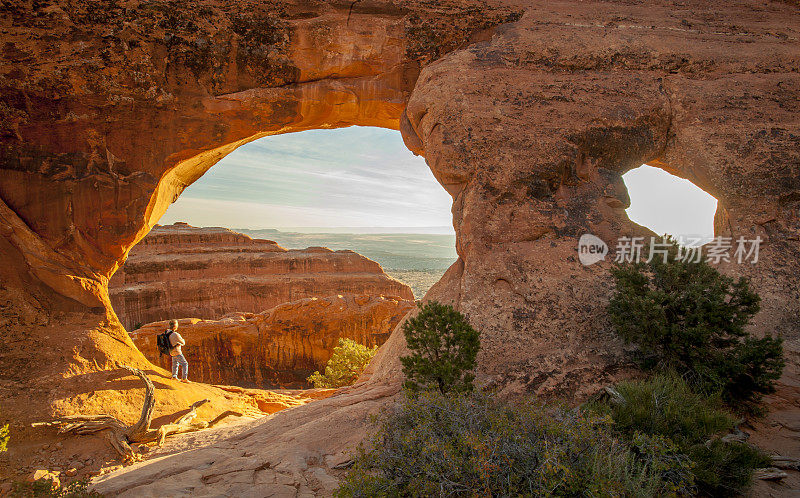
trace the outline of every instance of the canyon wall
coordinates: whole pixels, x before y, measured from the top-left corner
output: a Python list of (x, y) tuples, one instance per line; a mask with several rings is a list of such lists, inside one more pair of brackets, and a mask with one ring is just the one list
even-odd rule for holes
[(408, 286), (387, 276), (377, 263), (351, 251), (334, 251), (324, 248), (310, 248), (303, 250), (286, 250), (272, 241), (255, 239), (223, 228), (198, 228), (180, 223), (169, 226), (157, 226), (130, 252), (126, 262), (109, 281), (110, 296), (114, 309), (125, 327), (130, 330), (151, 322), (179, 318), (216, 319), (233, 312), (259, 313), (280, 304), (307, 298), (343, 294), (350, 294), (395, 297), (413, 302), (413, 294)]
[[(190, 378), (195, 381), (217, 384), (230, 384), (248, 387), (307, 387), (306, 378), (317, 369), (322, 372), (340, 338), (348, 338), (370, 347), (383, 344), (397, 324), (414, 306), (412, 301), (389, 297), (366, 295), (340, 295), (321, 298), (311, 298), (282, 304), (260, 313), (234, 313), (217, 320), (204, 320), (189, 318), (179, 320), (179, 331), (187, 343), (182, 350), (190, 365)], [(169, 358), (158, 354), (155, 338), (169, 326), (167, 321), (149, 324), (130, 333), (134, 342), (150, 361), (167, 369), (171, 368)]]
[[(621, 174), (647, 163), (687, 179), (718, 199), (715, 232), (732, 240), (761, 238), (758, 263), (724, 263), (719, 269), (734, 276), (748, 276), (762, 299), (762, 308), (750, 327), (754, 333), (780, 335), (789, 342), (800, 341), (800, 283), (795, 276), (800, 269), (800, 73), (800, 17), (797, 8), (780, 3), (733, 2), (720, 9), (698, 2), (640, 2), (613, 3), (542, 2), (531, 7), (519, 22), (499, 27), (491, 41), (456, 51), (424, 68), (400, 122), (406, 145), (425, 156), (434, 174), (453, 197), (453, 214), (459, 259), (425, 297), (454, 302), (483, 334), (479, 373), (504, 392), (550, 394), (580, 399), (625, 372), (628, 358), (604, 311), (614, 287), (609, 270), (620, 237), (656, 235), (628, 220), (625, 210), (630, 203)], [(608, 242), (612, 254), (602, 263), (585, 267), (577, 259), (578, 239), (587, 232)], [(387, 380), (398, 373), (396, 367), (386, 371)]]

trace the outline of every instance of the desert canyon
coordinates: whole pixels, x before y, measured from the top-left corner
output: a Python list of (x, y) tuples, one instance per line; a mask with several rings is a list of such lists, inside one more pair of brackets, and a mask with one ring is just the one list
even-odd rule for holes
[[(191, 339), (191, 343), (183, 348), (184, 354), (192, 366), (192, 377), (200, 382), (257, 387), (306, 387), (306, 378), (314, 371), (323, 371), (340, 338), (351, 339), (370, 348), (384, 343), (393, 329), (414, 306), (412, 301), (391, 297), (362, 294), (358, 295), (336, 295), (319, 298), (315, 297), (284, 303), (259, 313), (231, 313), (218, 320), (201, 320), (192, 318), (179, 320), (181, 333)], [(134, 343), (152, 363), (169, 370), (168, 358), (158, 354), (155, 341), (156, 335), (168, 328), (168, 322), (152, 322), (130, 333)]]
[[(769, 414), (753, 427), (753, 439), (765, 449), (800, 458), (800, 129), (800, 9), (795, 1), (739, 0), (718, 4), (697, 0), (623, 1), (418, 0), (334, 2), (311, 1), (9, 1), (0, 5), (0, 408), (16, 439), (2, 463), (2, 476), (15, 476), (58, 440), (54, 461), (68, 460), (87, 444), (104, 445), (101, 437), (63, 439), (30, 423), (66, 415), (109, 413), (129, 423), (139, 417), (143, 385), (119, 367), (125, 365), (149, 371), (156, 380), (155, 418), (169, 416), (206, 397), (198, 416), (208, 421), (229, 410), (265, 413), (245, 390), (173, 382), (142, 353), (111, 306), (126, 293), (109, 294), (109, 281), (135, 279), (136, 271), (117, 274), (128, 256), (135, 267), (137, 247), (183, 190), (236, 147), (261, 137), (304, 130), (360, 125), (398, 129), (410, 150), (424, 156), (435, 177), (451, 196), (458, 260), (424, 297), (451, 304), (483, 332), (477, 379), (507, 397), (522, 393), (581, 401), (611, 382), (635, 374), (622, 343), (610, 329), (605, 309), (612, 284), (606, 262), (584, 267), (577, 260), (577, 238), (591, 232), (608, 242), (649, 231), (627, 219), (628, 196), (620, 175), (645, 163), (687, 179), (717, 198), (716, 234), (763, 239), (758, 264), (721, 266), (724, 273), (747, 276), (763, 299), (751, 331), (783, 336), (787, 365), (776, 393), (765, 398)], [(369, 416), (396, 398), (402, 379), (403, 334), (396, 327), (357, 383), (328, 397), (249, 422), (180, 454), (145, 461), (102, 476), (94, 488), (108, 495), (329, 496), (336, 487), (340, 464), (365, 435)], [(260, 305), (228, 319), (263, 333), (278, 321), (281, 307)], [(788, 496), (800, 488), (796, 472), (786, 485), (764, 484), (759, 493)], [(266, 243), (264, 261), (278, 261), (284, 253)], [(350, 305), (366, 309), (379, 304), (353, 299)], [(310, 251), (309, 262), (337, 256)], [(318, 306), (301, 297), (293, 306)], [(124, 313), (151, 314), (145, 306)], [(338, 256), (359, 265), (356, 255)]]
[[(377, 263), (351, 251), (334, 251), (319, 246), (301, 250), (287, 250), (270, 240), (252, 239), (246, 235), (222, 228), (200, 228), (177, 224), (156, 227), (130, 252), (125, 263), (109, 281), (110, 298), (114, 309), (127, 330), (133, 330), (147, 323), (175, 318), (215, 319), (231, 312), (259, 313), (281, 304), (308, 298), (342, 294), (388, 296), (410, 301), (414, 299), (409, 287), (387, 276)], [(390, 332), (382, 329), (379, 334)]]
[(414, 307), (411, 288), (385, 275), (378, 264), (352, 251), (335, 251), (320, 247), (288, 251), (272, 241), (257, 239), (224, 228), (198, 228), (183, 224), (155, 227), (129, 254), (125, 263), (109, 281), (110, 298), (114, 309), (139, 350), (154, 364), (169, 369), (168, 359), (159, 354), (155, 343), (156, 335), (168, 328), (168, 319), (179, 319), (181, 333), (192, 339), (183, 352), (192, 366), (193, 378), (201, 382), (256, 387), (306, 387), (305, 379), (315, 370), (323, 371), (339, 338), (347, 338), (370, 347), (383, 344), (404, 315)]

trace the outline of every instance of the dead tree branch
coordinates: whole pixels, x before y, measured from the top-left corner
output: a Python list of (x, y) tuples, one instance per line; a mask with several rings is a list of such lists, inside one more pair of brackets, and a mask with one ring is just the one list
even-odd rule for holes
[[(146, 391), (142, 409), (139, 419), (133, 424), (128, 426), (115, 417), (107, 414), (67, 416), (50, 422), (34, 423), (33, 427), (58, 427), (58, 434), (69, 434), (82, 435), (104, 433), (109, 443), (119, 455), (125, 458), (136, 459), (130, 444), (156, 442), (158, 446), (162, 445), (166, 437), (170, 435), (198, 430), (208, 427), (209, 423), (201, 421), (195, 421), (197, 414), (197, 408), (208, 402), (208, 398), (191, 404), (189, 413), (178, 418), (175, 422), (163, 425), (157, 429), (150, 428), (155, 402), (155, 387), (147, 375), (141, 370), (125, 366), (121, 367), (138, 377), (144, 382)], [(221, 417), (216, 417), (214, 423), (219, 421)]]

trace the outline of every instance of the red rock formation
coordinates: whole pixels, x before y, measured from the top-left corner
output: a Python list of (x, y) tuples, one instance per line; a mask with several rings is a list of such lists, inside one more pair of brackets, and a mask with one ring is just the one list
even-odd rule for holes
[[(315, 370), (323, 370), (340, 338), (349, 338), (371, 347), (383, 343), (397, 324), (413, 307), (413, 301), (367, 295), (340, 295), (323, 298), (313, 298), (282, 304), (261, 313), (234, 313), (218, 320), (181, 319), (179, 331), (188, 343), (182, 349), (190, 365), (190, 373), (192, 380), (216, 384), (265, 387), (306, 387), (305, 379)], [(156, 335), (164, 331), (169, 323), (165, 321), (148, 324), (130, 333), (134, 342), (150, 361), (166, 369), (170, 369), (169, 359), (158, 354), (155, 342)]]
[(800, 62), (800, 45), (776, 39), (770, 25), (800, 36), (798, 9), (775, 3), (763, 6), (749, 1), (717, 11), (713, 22), (703, 17), (709, 6), (700, 2), (627, 5), (622, 14), (609, 4), (553, 2), (530, 8), (520, 22), (503, 28), (490, 42), (453, 53), (424, 68), (400, 123), (406, 145), (425, 155), (437, 178), (454, 198), (453, 213), (459, 259), (426, 296), (455, 303), (478, 329), (496, 331), (482, 337), (481, 373), (508, 393), (531, 392), (581, 398), (625, 369), (624, 352), (606, 317), (605, 308), (612, 290), (609, 261), (585, 268), (576, 260), (577, 239), (586, 232), (602, 237), (613, 250), (618, 236), (651, 235), (649, 231), (631, 222), (624, 211), (630, 202), (620, 174), (647, 162), (690, 180), (718, 199), (717, 235), (762, 239), (759, 263), (722, 267), (729, 274), (750, 276), (763, 299), (761, 312), (754, 320), (753, 331), (799, 338), (800, 284), (795, 276), (800, 264), (800, 73), (786, 70)]
[(258, 313), (280, 304), (306, 298), (328, 296), (334, 294), (364, 294), (393, 297), (413, 301), (413, 293), (408, 286), (385, 275), (379, 264), (351, 251), (332, 251), (326, 248), (310, 248), (303, 250), (287, 250), (268, 240), (254, 240), (247, 236), (224, 228), (197, 228), (184, 224), (156, 227), (130, 252), (126, 262), (109, 282), (111, 301), (122, 323), (130, 330), (146, 323), (174, 318), (191, 317), (205, 319), (214, 319), (233, 312)]
[[(45, 395), (53, 380), (69, 376), (72, 394), (97, 388), (90, 375), (122, 362), (147, 366), (110, 310), (106, 282), (134, 243), (146, 234), (177, 195), (223, 156), (245, 142), (275, 133), (358, 124), (400, 128), (410, 149), (423, 153), (435, 176), (452, 195), (459, 259), (428, 295), (459, 306), (484, 333), (479, 373), (508, 392), (556, 393), (577, 399), (618, 376), (625, 360), (602, 312), (610, 287), (606, 266), (581, 267), (574, 256), (578, 235), (590, 230), (613, 244), (616, 237), (641, 231), (625, 217), (626, 194), (619, 175), (645, 161), (686, 177), (719, 199), (718, 233), (765, 239), (758, 265), (726, 268), (726, 272), (749, 275), (764, 299), (753, 329), (800, 339), (800, 242), (800, 108), (799, 60), (800, 16), (793, 2), (676, 0), (608, 2), (559, 1), (327, 2), (105, 2), (60, 0), (46, 3), (5, 2), (0, 11), (0, 200), (0, 302), (4, 311), (0, 362), (11, 383), (1, 386), (20, 420), (55, 409), (57, 403)], [(398, 389), (402, 336), (394, 333), (373, 363), (370, 381), (332, 398), (283, 412), (241, 434), (248, 452), (217, 447), (164, 460), (107, 481), (104, 492), (157, 493), (156, 486), (180, 479), (183, 492), (247, 493), (255, 483), (279, 491), (328, 493), (336, 485), (329, 468), (363, 435), (363, 420)], [(44, 374), (31, 377), (27, 350), (35, 350)], [(511, 19), (518, 8), (525, 16), (492, 32), (483, 30)], [(77, 410), (67, 394), (57, 411)]]
[[(87, 395), (117, 375), (114, 370), (119, 363), (146, 369), (153, 367), (136, 348), (110, 306), (106, 284), (131, 247), (148, 233), (172, 201), (208, 168), (239, 145), (270, 134), (355, 124), (398, 128), (401, 113), (422, 64), (470, 40), (474, 35), (503, 21), (512, 10), (476, 0), (438, 5), (378, 2), (255, 1), (111, 2), (56, 0), (48, 3), (4, 2), (0, 7), (0, 278), (0, 369), (6, 382), (0, 385), (4, 417), (11, 419), (14, 437), (8, 463), (31, 451), (22, 445), (45, 436), (29, 428), (29, 422), (81, 411), (98, 413), (107, 405), (127, 403), (142, 389), (134, 382), (116, 382), (100, 396)], [(157, 416), (166, 415), (199, 392), (192, 387), (158, 385)], [(207, 408), (217, 414), (231, 407), (216, 394)], [(37, 373), (30, 375), (34, 355)], [(102, 404), (85, 403), (87, 397)]]

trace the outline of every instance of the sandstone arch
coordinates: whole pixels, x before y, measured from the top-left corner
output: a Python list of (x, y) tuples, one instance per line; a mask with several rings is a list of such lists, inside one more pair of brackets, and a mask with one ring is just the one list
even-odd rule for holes
[[(114, 370), (120, 365), (153, 369), (134, 346), (110, 307), (106, 291), (107, 281), (133, 244), (144, 235), (178, 194), (224, 155), (243, 143), (271, 134), (357, 124), (398, 129), (400, 115), (422, 65), (507, 20), (515, 9), (498, 4), (478, 9), (479, 2), (449, 3), (442, 6), (384, 2), (120, 2), (112, 0), (101, 2), (8, 2), (0, 9), (3, 49), (0, 76), (0, 215), (0, 301), (3, 307), (0, 360), (5, 378), (3, 416), (11, 419), (17, 441), (41, 437), (27, 427), (29, 422), (76, 413), (101, 413), (111, 405), (124, 423), (132, 420), (141, 395), (137, 386), (121, 387)], [(173, 389), (158, 384), (160, 412), (173, 412), (200, 398), (210, 398), (213, 413), (227, 409), (227, 394), (201, 387)], [(110, 380), (118, 387), (94, 396), (95, 387)], [(32, 351), (37, 351), (38, 375), (30, 376)]]
[[(428, 296), (455, 302), (485, 334), (479, 374), (509, 393), (532, 392), (580, 396), (626, 369), (621, 347), (605, 325), (601, 310), (610, 285), (603, 266), (581, 267), (575, 260), (576, 236), (590, 231), (608, 240), (643, 230), (625, 217), (626, 193), (619, 177), (627, 168), (654, 163), (693, 181), (720, 201), (719, 233), (767, 238), (759, 266), (726, 269), (751, 276), (765, 303), (754, 329), (782, 334), (794, 345), (800, 336), (798, 295), (800, 178), (799, 61), (800, 16), (795, 6), (780, 2), (738, 1), (721, 9), (703, 2), (509, 2), (347, 2), (202, 3), (213, 23), (192, 19), (200, 3), (152, 14), (109, 4), (95, 11), (79, 1), (73, 14), (62, 1), (33, 11), (16, 3), (4, 10), (0, 142), (0, 270), (5, 317), (3, 365), (24, 388), (41, 385), (25, 376), (26, 358), (10, 349), (26, 338), (46, 353), (51, 379), (100, 370), (120, 362), (145, 367), (105, 300), (104, 281), (173, 196), (235, 146), (267, 133), (367, 123), (400, 129), (409, 148), (424, 154), (435, 175), (452, 196), (459, 259)], [(397, 353), (404, 345), (395, 333), (372, 366), (371, 381), (339, 397), (304, 408), (258, 429), (280, 444), (283, 430), (306, 434), (323, 430), (317, 417), (324, 413), (328, 424), (347, 426), (396, 390)], [(268, 458), (327, 458), (358, 437), (357, 429), (289, 449), (273, 446)], [(34, 403), (37, 410), (71, 410), (68, 394)], [(48, 59), (48, 45), (61, 36), (60, 57)], [(798, 376), (796, 358), (786, 375)]]
[[(622, 211), (629, 201), (619, 175), (643, 163), (653, 164), (685, 177), (719, 199), (717, 230), (720, 235), (765, 236), (762, 219), (783, 227), (773, 232), (764, 257), (781, 260), (796, 252), (797, 217), (791, 208), (781, 208), (781, 196), (775, 197), (777, 183), (797, 186), (797, 156), (786, 156), (780, 165), (770, 153), (776, 142), (753, 144), (756, 150), (740, 148), (756, 130), (740, 124), (762, 114), (759, 100), (787, 82), (773, 75), (747, 77), (747, 90), (733, 90), (745, 84), (724, 71), (713, 84), (682, 74), (671, 76), (650, 70), (659, 62), (642, 59), (638, 70), (598, 71), (595, 65), (619, 49), (620, 39), (595, 47), (555, 41), (546, 49), (560, 55), (545, 64), (497, 65), (481, 73), (482, 57), (511, 58), (541, 48), (535, 36), (529, 45), (510, 35), (504, 43), (502, 35), (494, 38), (492, 47), (462, 51), (430, 66), (423, 74), (406, 111), (419, 142), (425, 145), (432, 168), (453, 182), (448, 190), (455, 193), (454, 218), (462, 267), (451, 269), (450, 282), (435, 289), (439, 294), (452, 297), (485, 328), (503, 327), (483, 367), (511, 391), (524, 390), (570, 392), (588, 378), (605, 378), (593, 353), (608, 355), (619, 347), (597, 347), (614, 343), (613, 336), (603, 337), (602, 308), (609, 281), (600, 273), (574, 265), (574, 241), (582, 232), (594, 233), (607, 240), (640, 232)], [(796, 328), (783, 310), (796, 307), (789, 273), (778, 274), (781, 262), (765, 274), (762, 267), (728, 268), (735, 273), (751, 275), (767, 298), (757, 328), (796, 337)], [(448, 91), (443, 83), (460, 77), (468, 79), (465, 86), (473, 91), (470, 101)], [(777, 114), (756, 127), (770, 127), (773, 118), (789, 128), (797, 125), (790, 112), (776, 110)], [(760, 94), (734, 111), (724, 101), (743, 97), (743, 91)], [(481, 147), (463, 147), (470, 135), (482, 137)], [(498, 111), (497, 94), (516, 97), (508, 102)], [(484, 117), (502, 114), (502, 129)], [(779, 142), (793, 133), (776, 130), (771, 133)], [(534, 345), (508, 351), (506, 342)], [(751, 168), (759, 170), (753, 183), (744, 180)], [(549, 69), (562, 63), (570, 74)], [(602, 335), (582, 334), (577, 330), (595, 330)], [(765, 212), (783, 213), (782, 222)], [(479, 95), (485, 87), (492, 87), (492, 95)], [(502, 358), (493, 369), (490, 358)]]
[[(471, 36), (504, 20), (512, 9), (497, 7), (480, 14), (473, 6), (428, 7), (377, 2), (243, 2), (237, 5), (176, 2), (119, 4), (111, 1), (27, 5), (18, 1), (3, 8), (4, 52), (2, 141), (0, 187), (6, 280), (15, 284), (4, 288), (13, 309), (40, 308), (29, 320), (51, 321), (51, 310), (95, 314), (105, 325), (95, 342), (99, 362), (129, 361), (138, 356), (110, 310), (104, 286), (131, 246), (144, 235), (181, 191), (223, 156), (243, 143), (271, 134), (357, 124), (398, 129), (399, 118), (422, 62), (467, 41)], [(48, 66), (41, 57), (56, 38), (61, 59)], [(105, 353), (122, 342), (129, 351), (120, 358)], [(66, 333), (63, 355), (71, 356), (76, 342)], [(60, 358), (64, 372), (74, 359)], [(24, 64), (32, 54), (38, 63)], [(28, 322), (20, 320), (9, 325), (25, 326)]]

